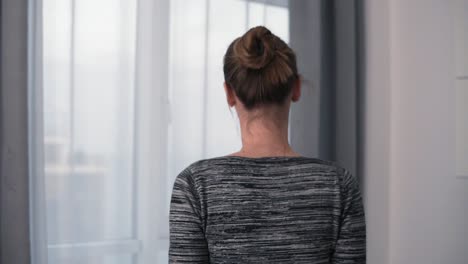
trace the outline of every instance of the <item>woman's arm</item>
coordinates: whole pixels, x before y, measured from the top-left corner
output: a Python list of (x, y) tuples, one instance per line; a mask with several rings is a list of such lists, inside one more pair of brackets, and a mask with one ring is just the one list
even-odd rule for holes
[(170, 220), (169, 218), (170, 230), (169, 257), (169, 263), (209, 263), (209, 254), (202, 226), (203, 226), (200, 210), (200, 204), (197, 197), (194, 183), (189, 170), (186, 168), (177, 176), (173, 188), (170, 207)]
[(339, 232), (335, 247), (335, 250), (332, 255), (331, 264), (362, 264), (366, 263), (366, 230), (364, 209), (359, 185), (357, 179), (347, 171), (345, 171), (343, 182), (341, 203), (342, 207)]

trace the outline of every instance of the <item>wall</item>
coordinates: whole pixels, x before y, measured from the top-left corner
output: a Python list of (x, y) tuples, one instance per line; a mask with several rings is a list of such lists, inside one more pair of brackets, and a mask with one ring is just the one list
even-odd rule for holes
[(455, 93), (454, 78), (455, 74), (453, 18), (454, 7), (451, 1), (423, 0), (365, 1), (365, 48), (366, 52), (365, 67), (366, 71), (365, 84), (366, 99), (365, 108), (365, 156), (364, 191), (368, 223), (369, 263), (442, 263), (459, 264), (468, 263), (468, 251), (466, 222), (468, 209), (468, 181), (455, 176)]
[(390, 103), (389, 99), (390, 93), (390, 49), (389, 38), (390, 28), (388, 6), (388, 1), (364, 1), (363, 10), (364, 15), (362, 23), (364, 27), (363, 45), (362, 49), (364, 53), (363, 64), (363, 102), (362, 111), (363, 119), (362, 123), (363, 127), (363, 159), (362, 190), (364, 201), (367, 229), (367, 263), (389, 264), (390, 208), (389, 200), (390, 156)]

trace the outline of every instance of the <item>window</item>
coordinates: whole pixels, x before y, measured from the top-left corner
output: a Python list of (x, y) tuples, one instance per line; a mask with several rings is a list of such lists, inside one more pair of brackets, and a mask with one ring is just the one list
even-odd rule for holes
[[(234, 113), (228, 110), (223, 89), (222, 58), (229, 43), (248, 28), (257, 25), (265, 25), (287, 42), (289, 38), (289, 22), (287, 1), (194, 0), (42, 0), (42, 61), (37, 73), (42, 74), (43, 104), (43, 136), (35, 139), (44, 143), (44, 156), (34, 158), (43, 162), (44, 172), (31, 177), (43, 177), (44, 186), (35, 186), (32, 190), (33, 199), (38, 199), (36, 211), (32, 221), (45, 220), (46, 262), (51, 264), (74, 263), (105, 264), (156, 263), (167, 263), (169, 201), (175, 176), (186, 166), (195, 160), (222, 155), (236, 151), (240, 148), (240, 133)], [(45, 264), (43, 259), (35, 259), (34, 263)]]
[[(47, 227), (48, 263), (131, 263), (132, 255), (137, 252), (138, 244), (133, 234), (134, 188), (133, 158), (134, 138), (133, 120), (134, 97), (135, 33), (136, 1), (92, 0), (69, 1), (59, 0), (43, 0), (43, 75), (44, 106), (45, 210)], [(125, 247), (124, 255), (117, 257), (112, 254), (118, 252), (120, 247)], [(107, 256), (100, 252), (110, 252)]]

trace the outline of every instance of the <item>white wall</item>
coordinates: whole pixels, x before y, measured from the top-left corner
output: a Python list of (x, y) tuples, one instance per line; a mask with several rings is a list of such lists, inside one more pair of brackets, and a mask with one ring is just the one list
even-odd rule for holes
[(454, 18), (455, 26), (455, 48), (455, 63), (456, 95), (457, 100), (456, 105), (456, 143), (456, 160), (457, 166), (456, 173), (458, 177), (464, 178), (468, 178), (468, 95), (468, 0), (455, 0), (455, 14)]
[(387, 0), (375, 1), (367, 0), (365, 4), (365, 45), (366, 57), (365, 92), (366, 96), (365, 111), (365, 151), (364, 190), (368, 227), (368, 263), (442, 263), (459, 264), (468, 263), (468, 231), (466, 227), (468, 220), (468, 180), (455, 177), (455, 72), (453, 6), (451, 1), (429, 0)]

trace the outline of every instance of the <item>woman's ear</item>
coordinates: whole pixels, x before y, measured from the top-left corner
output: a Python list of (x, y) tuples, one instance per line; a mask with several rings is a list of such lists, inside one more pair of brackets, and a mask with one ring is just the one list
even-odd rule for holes
[(292, 95), (291, 99), (293, 102), (297, 102), (299, 99), (301, 95), (301, 77), (299, 76), (294, 83), (292, 89)]
[(236, 100), (233, 89), (225, 82), (224, 83), (224, 88), (226, 95), (227, 102), (229, 107), (231, 107), (235, 105), (236, 104)]

